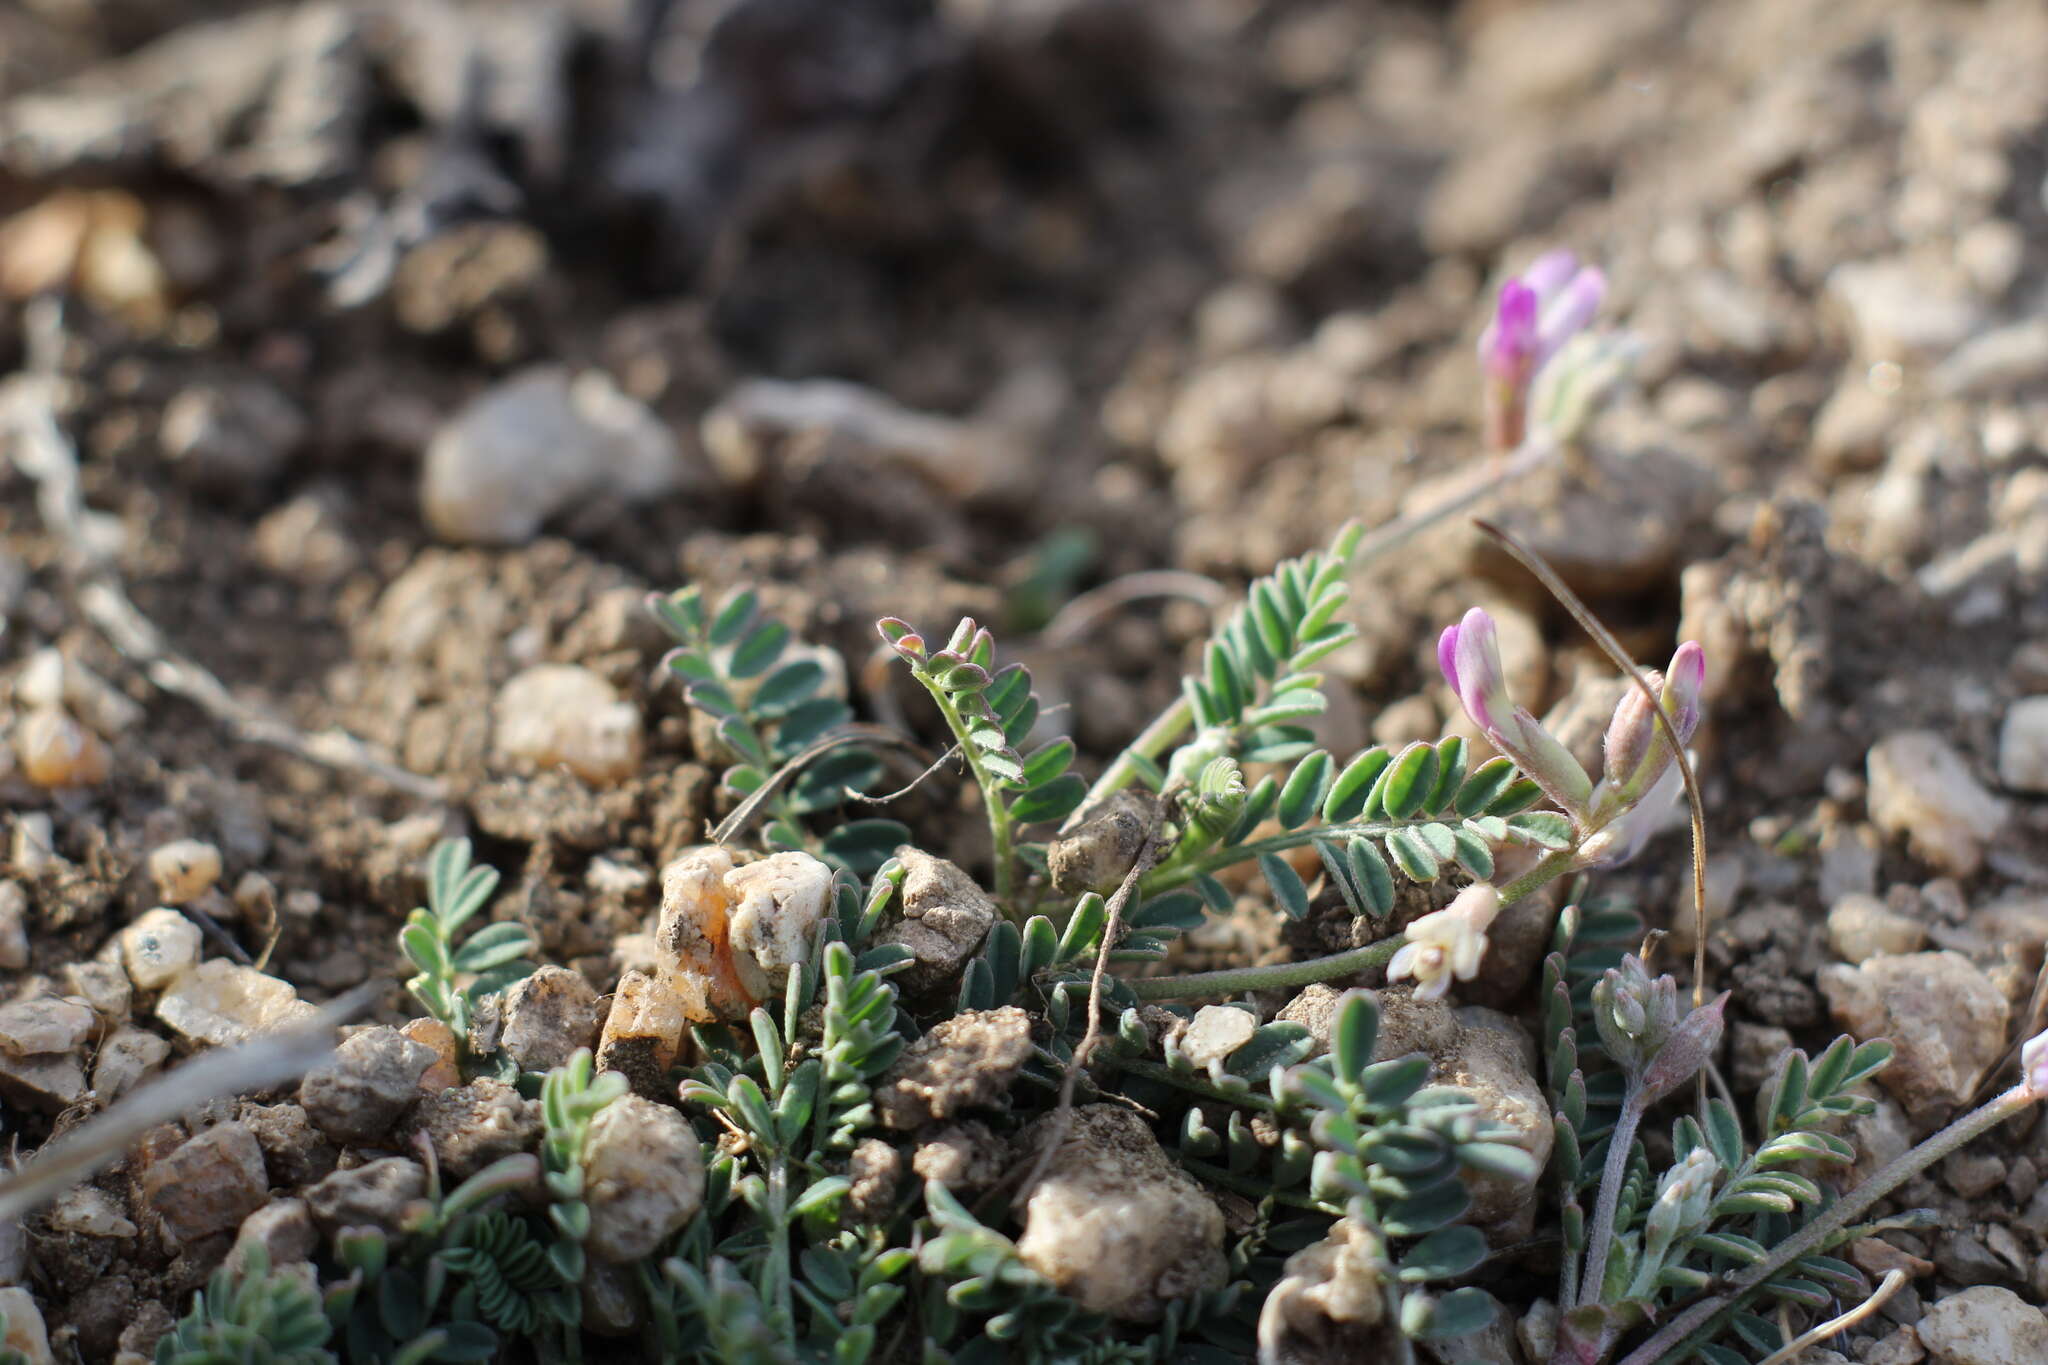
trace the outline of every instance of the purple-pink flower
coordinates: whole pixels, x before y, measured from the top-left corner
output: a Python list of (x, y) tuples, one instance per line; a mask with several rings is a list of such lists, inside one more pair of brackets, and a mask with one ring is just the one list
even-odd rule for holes
[(1542, 368), (1572, 336), (1587, 328), (1605, 296), (1606, 278), (1596, 267), (1580, 267), (1571, 251), (1560, 249), (1543, 255), (1520, 276), (1508, 279), (1501, 287), (1494, 317), (1480, 339), (1479, 352), (1484, 370), (1488, 445), (1503, 452), (1519, 445), (1526, 434), (1529, 395)]
[[(1575, 757), (1524, 708), (1515, 704), (1507, 689), (1495, 624), (1486, 610), (1475, 607), (1438, 639), (1438, 662), (1446, 680), (1466, 712), (1497, 750), (1512, 759), (1571, 818), (1579, 837), (1579, 858), (1584, 865), (1626, 861), (1655, 830), (1683, 786), (1674, 748), (1657, 722), (1650, 701), (1633, 685), (1626, 691), (1607, 729), (1603, 780), (1595, 786)], [(1704, 651), (1696, 641), (1681, 644), (1665, 673), (1648, 675), (1682, 748), (1692, 738), (1701, 718), (1705, 668)]]

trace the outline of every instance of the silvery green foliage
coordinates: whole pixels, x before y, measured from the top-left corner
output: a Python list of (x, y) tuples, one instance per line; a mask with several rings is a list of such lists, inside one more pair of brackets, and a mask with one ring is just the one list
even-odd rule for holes
[(470, 842), (465, 839), (451, 839), (438, 842), (429, 859), (427, 907), (414, 909), (400, 933), (400, 948), (419, 972), (406, 985), (430, 1015), (452, 1030), (459, 1049), (466, 1047), (473, 1005), (532, 973), (537, 965), (526, 957), (539, 946), (529, 929), (517, 921), (502, 921), (486, 925), (457, 944), (458, 931), (487, 904), (500, 879), (494, 867), (472, 866)]
[[(544, 1184), (550, 1199), (547, 1216), (559, 1238), (548, 1249), (549, 1262), (565, 1284), (581, 1283), (586, 1269), (583, 1247), (590, 1230), (590, 1212), (584, 1200), (583, 1155), (590, 1125), (602, 1110), (628, 1090), (627, 1078), (616, 1072), (593, 1075), (593, 1058), (588, 1048), (579, 1048), (564, 1064), (548, 1072), (542, 1082), (540, 1098), (544, 1130), (541, 1152)], [(567, 1309), (573, 1313), (580, 1309), (580, 1303)]]
[[(336, 1358), (327, 1347), (332, 1331), (317, 1291), (300, 1277), (285, 1270), (272, 1270), (263, 1246), (253, 1243), (238, 1252), (239, 1264), (232, 1261), (215, 1270), (204, 1289), (195, 1294), (191, 1308), (157, 1344), (153, 1357), (157, 1365), (330, 1365)], [(25, 1365), (29, 1357), (11, 1349), (0, 1351), (0, 1365)], [(4, 1336), (5, 1316), (0, 1314), (0, 1336)]]
[[(755, 793), (814, 744), (853, 721), (851, 707), (827, 690), (828, 672), (814, 656), (790, 653), (795, 636), (784, 623), (763, 616), (755, 589), (738, 587), (712, 611), (698, 586), (648, 597), (648, 610), (678, 644), (663, 659), (663, 668), (681, 682), (689, 705), (713, 720), (720, 740), (736, 759), (723, 773), (723, 790), (740, 799)], [(808, 850), (862, 872), (873, 868), (910, 834), (899, 822), (885, 820), (842, 821), (820, 840), (806, 830), (807, 819), (843, 805), (849, 791), (863, 791), (881, 777), (881, 765), (870, 750), (848, 744), (814, 758), (770, 796), (761, 836), (769, 849)]]
[[(1556, 1139), (1551, 1164), (1564, 1240), (1558, 1360), (1563, 1365), (1601, 1365), (1640, 1324), (1659, 1319), (1743, 1267), (1760, 1263), (1830, 1198), (1807, 1169), (1846, 1169), (1855, 1159), (1854, 1147), (1832, 1130), (1842, 1120), (1872, 1111), (1874, 1102), (1857, 1092), (1893, 1055), (1889, 1043), (1838, 1038), (1815, 1059), (1793, 1051), (1760, 1095), (1753, 1146), (1733, 1110), (1719, 1098), (1672, 1123), (1670, 1166), (1654, 1173), (1635, 1129), (1651, 1102), (1682, 1090), (1706, 1059), (1702, 1039), (1719, 1038), (1719, 1002), (1686, 1013), (1672, 977), (1652, 977), (1639, 959), (1610, 949), (1633, 934), (1634, 916), (1569, 907), (1559, 921), (1558, 944), (1545, 966), (1545, 1052)], [(1745, 1349), (1764, 1356), (1784, 1344), (1777, 1324), (1759, 1310), (1775, 1303), (1818, 1314), (1869, 1292), (1859, 1271), (1831, 1255), (1804, 1256), (1718, 1320), (1691, 1345), (1711, 1365), (1747, 1365)], [(1871, 1231), (1868, 1226), (1846, 1229), (1829, 1242), (1832, 1247)]]
[(1008, 906), (1019, 886), (1025, 863), (1044, 866), (1042, 846), (1026, 844), (1020, 836), (1025, 828), (1064, 820), (1087, 794), (1085, 784), (1068, 770), (1076, 753), (1072, 741), (1062, 736), (1039, 745), (1026, 754), (1020, 751), (1037, 723), (1041, 708), (1028, 670), (1020, 663), (995, 667), (995, 643), (991, 632), (971, 618), (962, 618), (944, 648), (931, 650), (913, 626), (893, 617), (877, 622), (882, 639), (901, 658), (934, 701), (980, 790), (989, 817), (996, 898)]

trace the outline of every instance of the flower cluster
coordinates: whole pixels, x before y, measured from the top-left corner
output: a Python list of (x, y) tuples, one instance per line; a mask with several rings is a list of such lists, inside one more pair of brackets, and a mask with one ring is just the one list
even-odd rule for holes
[(1507, 280), (1500, 290), (1495, 316), (1480, 338), (1479, 351), (1485, 375), (1487, 441), (1490, 447), (1503, 452), (1517, 447), (1526, 436), (1531, 398), (1538, 376), (1566, 343), (1590, 324), (1606, 294), (1606, 279), (1596, 267), (1581, 267), (1571, 251), (1560, 249), (1543, 255), (1521, 275)]
[[(1581, 866), (1612, 865), (1633, 857), (1682, 791), (1675, 751), (1640, 689), (1631, 687), (1616, 710), (1606, 735), (1604, 776), (1597, 786), (1569, 751), (1508, 694), (1494, 620), (1482, 608), (1474, 608), (1441, 635), (1437, 653), (1444, 676), (1467, 713), (1496, 749), (1515, 760), (1573, 822)], [(1679, 647), (1666, 672), (1646, 675), (1681, 743), (1689, 742), (1699, 723), (1706, 662), (1700, 644), (1689, 641)]]

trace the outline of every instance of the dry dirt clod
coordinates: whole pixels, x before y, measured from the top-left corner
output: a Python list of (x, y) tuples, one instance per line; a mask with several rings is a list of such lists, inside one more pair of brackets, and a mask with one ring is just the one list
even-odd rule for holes
[(904, 1166), (901, 1152), (886, 1140), (866, 1137), (858, 1143), (849, 1158), (846, 1173), (851, 1185), (848, 1197), (850, 1208), (859, 1219), (872, 1222), (886, 1219), (893, 1209)]
[(426, 1188), (425, 1169), (416, 1161), (401, 1156), (376, 1160), (355, 1168), (335, 1171), (301, 1192), (316, 1225), (329, 1237), (343, 1227), (376, 1226), (388, 1232), (398, 1232), (406, 1206), (424, 1195)]
[(505, 683), (493, 703), (494, 749), (500, 764), (544, 770), (563, 765), (583, 781), (600, 788), (613, 786), (637, 774), (643, 753), (643, 724), (639, 708), (622, 699), (614, 686), (590, 669), (568, 664), (541, 664), (520, 672)]
[(162, 907), (146, 912), (120, 933), (119, 942), (122, 962), (135, 986), (146, 991), (161, 990), (198, 965), (203, 949), (203, 935), (198, 925), (176, 910)]
[(422, 1097), (409, 1124), (409, 1132), (426, 1134), (446, 1180), (461, 1181), (500, 1158), (531, 1149), (541, 1134), (542, 1124), (538, 1102), (521, 1097), (513, 1086), (493, 1078), (484, 1078)]
[(954, 864), (907, 845), (894, 852), (905, 865), (906, 875), (901, 891), (902, 918), (881, 940), (909, 948), (915, 961), (901, 976), (906, 992), (919, 997), (952, 988), (967, 961), (980, 946), (999, 914), (998, 907), (973, 879)]
[(2002, 991), (1959, 952), (1944, 951), (1872, 957), (1858, 966), (1832, 965), (1820, 971), (1818, 982), (1837, 1024), (1860, 1040), (1888, 1037), (1898, 1050), (1894, 1061), (1876, 1078), (1917, 1122), (1937, 1117), (1965, 1101), (2005, 1047), (2008, 1003)]
[(1032, 1055), (1031, 1019), (1021, 1008), (1006, 1006), (995, 1010), (965, 1012), (943, 1022), (912, 1044), (883, 1076), (873, 1092), (884, 1127), (910, 1132), (931, 1121), (948, 1119), (967, 1109), (1000, 1106), (1019, 1072)]
[(332, 1060), (304, 1076), (297, 1096), (310, 1121), (336, 1143), (347, 1144), (371, 1142), (387, 1133), (420, 1098), (419, 1080), (436, 1061), (436, 1053), (388, 1027), (376, 1027), (354, 1034), (339, 1045)]
[(1158, 801), (1148, 793), (1125, 787), (1072, 829), (1048, 845), (1047, 863), (1055, 888), (1064, 895), (1076, 895), (1090, 890), (1107, 894), (1122, 881), (1158, 820)]
[(232, 1230), (267, 1200), (269, 1182), (261, 1148), (251, 1128), (240, 1122), (226, 1122), (208, 1128), (147, 1165), (141, 1174), (140, 1189), (149, 1210), (162, 1219), (166, 1231), (179, 1242), (188, 1244), (206, 1236)]
[[(1017, 1243), (1022, 1260), (1087, 1309), (1127, 1321), (1154, 1322), (1170, 1300), (1223, 1285), (1229, 1271), (1221, 1249), (1225, 1222), (1218, 1207), (1197, 1182), (1166, 1155), (1142, 1117), (1110, 1104), (1077, 1107), (1042, 1177), (1017, 1195), (1025, 1227)], [(1061, 1133), (1057, 1115), (1047, 1115), (1027, 1129), (1022, 1139), (1029, 1160), (1037, 1160), (1035, 1146)]]
[(1010, 1169), (1011, 1155), (1006, 1144), (984, 1123), (971, 1120), (928, 1130), (920, 1140), (911, 1160), (912, 1171), (922, 1179), (942, 1183), (952, 1192), (967, 1198), (991, 1187)]
[(159, 899), (166, 906), (181, 906), (196, 900), (219, 881), (223, 865), (220, 850), (212, 844), (196, 839), (181, 839), (158, 847), (149, 855), (148, 868)]
[(254, 1132), (265, 1156), (266, 1165), (281, 1188), (298, 1189), (324, 1179), (335, 1170), (339, 1152), (310, 1121), (304, 1109), (294, 1102), (268, 1105), (244, 1104), (237, 1117)]
[(592, 1219), (587, 1247), (599, 1261), (622, 1265), (652, 1254), (661, 1243), (687, 1223), (701, 1205), (705, 1186), (702, 1145), (689, 1123), (679, 1111), (630, 1094), (613, 1101), (592, 1120), (584, 1147), (585, 1195)]
[(544, 966), (507, 989), (502, 999), (502, 1026), (498, 1045), (525, 1071), (546, 1071), (564, 1063), (579, 1049), (589, 1047), (595, 1042), (600, 1020), (597, 992), (581, 974), (558, 966)]

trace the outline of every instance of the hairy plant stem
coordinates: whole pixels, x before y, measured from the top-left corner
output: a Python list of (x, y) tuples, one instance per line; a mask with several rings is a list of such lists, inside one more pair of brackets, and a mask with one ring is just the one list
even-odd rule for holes
[(1022, 917), (1015, 903), (1016, 876), (1015, 831), (1007, 808), (1001, 798), (1004, 783), (987, 769), (963, 719), (948, 693), (913, 669), (913, 674), (934, 700), (953, 735), (958, 749), (978, 787), (986, 810), (992, 848), (993, 872), (993, 896), (1005, 915), (1014, 921)]
[(1701, 1300), (1669, 1320), (1659, 1331), (1623, 1358), (1619, 1365), (1653, 1365), (1684, 1344), (1699, 1329), (1800, 1258), (1826, 1249), (1833, 1237), (1911, 1177), (2039, 1101), (2044, 1094), (2023, 1082), (1919, 1144), (1849, 1192), (1778, 1246), (1765, 1259), (1731, 1277), (1727, 1291)]
[(1138, 760), (1157, 760), (1164, 752), (1192, 724), (1193, 714), (1189, 703), (1183, 695), (1151, 722), (1117, 757), (1090, 788), (1076, 813), (1087, 811), (1130, 784), (1138, 775)]
[[(1298, 987), (1384, 966), (1407, 940), (1399, 934), (1352, 950), (1313, 960), (1167, 977), (1126, 979), (1125, 984), (1139, 1000), (1191, 999), (1230, 995), (1252, 990)], [(1575, 850), (1554, 851), (1499, 891), (1502, 909), (1524, 898), (1574, 867)]]
[(1640, 1083), (1630, 1077), (1623, 1103), (1610, 1138), (1591, 1227), (1578, 1296), (1580, 1305), (1599, 1302), (1603, 1298), (1607, 1261), (1611, 1251), (1619, 1200), (1636, 1134), (1645, 1110)]

